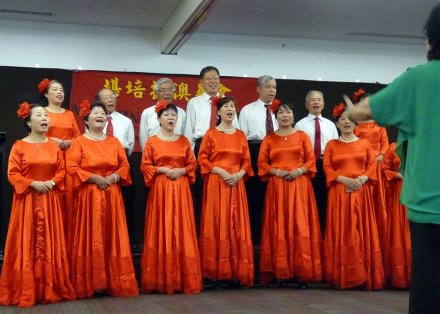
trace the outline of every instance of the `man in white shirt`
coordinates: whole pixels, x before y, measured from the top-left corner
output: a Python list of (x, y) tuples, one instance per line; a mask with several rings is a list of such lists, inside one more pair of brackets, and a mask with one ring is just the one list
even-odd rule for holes
[[(188, 102), (186, 110), (186, 119), (184, 131), (184, 135), (188, 138), (195, 153), (197, 158), (200, 139), (203, 137), (208, 129), (213, 126), (210, 125), (212, 107), (211, 102), (211, 98), (223, 96), (219, 94), (220, 86), (220, 77), (219, 70), (213, 66), (207, 66), (200, 71), (200, 83), (203, 87), (204, 93), (201, 95), (193, 98)], [(235, 116), (233, 123), (234, 127), (238, 128), (238, 120)], [(216, 114), (216, 108), (214, 108)]]
[[(159, 131), (160, 127), (157, 115), (155, 111), (156, 104), (142, 111), (139, 129), (139, 140), (142, 151), (144, 150), (145, 144), (150, 137), (154, 135)], [(159, 102), (160, 101), (167, 101), (167, 103), (171, 103), (174, 98), (175, 86), (172, 80), (168, 78), (160, 78), (155, 82), (154, 87), (154, 92)], [(177, 106), (178, 113), (176, 126), (174, 131), (178, 134), (183, 134), (185, 123), (186, 118), (186, 114), (184, 110)]]
[(325, 104), (323, 94), (319, 91), (312, 90), (307, 93), (305, 105), (309, 113), (308, 116), (296, 123), (295, 128), (304, 131), (309, 137), (315, 150), (317, 174), (312, 181), (313, 186), (318, 209), (319, 218), (322, 232), (324, 233), (325, 225), (325, 218), (327, 198), (327, 191), (325, 175), (323, 169), (323, 163), (322, 159), (326, 144), (331, 140), (338, 138), (338, 133), (335, 124), (328, 119), (324, 118), (321, 114)]
[(107, 133), (110, 124), (112, 127), (113, 131), (111, 135), (115, 136), (121, 143), (127, 153), (127, 157), (131, 155), (134, 149), (134, 128), (131, 119), (127, 117), (116, 111), (117, 97), (112, 90), (107, 88), (102, 88), (96, 96), (96, 100), (104, 104), (107, 110), (107, 118), (108, 120), (103, 132)]
[(244, 106), (240, 111), (239, 120), (239, 128), (245, 133), (248, 140), (254, 140), (261, 141), (267, 134), (267, 118), (269, 114), (272, 122), (272, 130), (275, 131), (279, 127), (275, 115), (268, 109), (274, 99), (277, 91), (276, 86), (276, 81), (272, 76), (264, 75), (257, 78), (257, 91), (259, 94), (259, 98), (254, 102)]
[[(259, 97), (256, 101), (244, 106), (240, 111), (239, 120), (239, 127), (245, 133), (248, 140), (251, 158), (252, 166), (255, 174), (258, 174), (258, 168), (257, 163), (261, 142), (267, 134), (278, 129), (278, 123), (275, 116), (269, 108), (276, 95), (277, 90), (276, 81), (272, 76), (264, 75), (257, 78), (257, 90)], [(260, 241), (262, 212), (263, 212), (266, 183), (261, 181), (257, 176), (248, 179), (246, 183), (246, 190), (248, 198), (252, 235), (254, 245), (259, 245)]]

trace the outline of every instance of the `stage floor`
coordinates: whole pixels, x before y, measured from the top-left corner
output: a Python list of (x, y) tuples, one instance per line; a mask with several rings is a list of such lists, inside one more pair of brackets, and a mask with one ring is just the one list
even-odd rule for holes
[(9, 313), (70, 313), (180, 313), (314, 313), (329, 313), (333, 314), (340, 313), (408, 313), (408, 291), (398, 290), (386, 290), (369, 292), (358, 290), (347, 290), (343, 291), (330, 289), (321, 284), (309, 284), (309, 288), (305, 290), (296, 289), (296, 285), (292, 284), (287, 287), (278, 288), (260, 287), (243, 290), (236, 290), (224, 289), (214, 290), (207, 286), (201, 294), (195, 295), (189, 295), (177, 294), (173, 295), (145, 294), (135, 298), (119, 298), (100, 295), (91, 299), (45, 305), (37, 305), (29, 309), (22, 309), (15, 307), (0, 307), (0, 313), (4, 314)]

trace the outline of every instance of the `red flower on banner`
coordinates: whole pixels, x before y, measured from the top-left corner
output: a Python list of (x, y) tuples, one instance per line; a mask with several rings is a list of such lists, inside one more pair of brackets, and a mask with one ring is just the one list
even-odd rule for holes
[(281, 104), (281, 101), (278, 99), (274, 99), (271, 104), (269, 108), (270, 111), (275, 114)]
[(160, 100), (162, 101), (158, 101), (155, 107), (155, 112), (158, 113), (162, 110), (166, 108), (168, 104), (168, 101), (164, 100)]
[(360, 99), (360, 97), (366, 93), (364, 89), (361, 88), (359, 89), (353, 93), (353, 99), (355, 103), (358, 103)]
[(339, 103), (339, 104), (334, 106), (332, 113), (332, 115), (337, 121), (341, 115), (345, 110), (346, 109), (344, 103)]
[(41, 94), (45, 92), (47, 89), (50, 82), (51, 81), (47, 78), (44, 78), (38, 85), (38, 89)]
[(19, 105), (19, 109), (17, 110), (17, 114), (19, 118), (25, 119), (29, 116), (31, 112), (30, 105), (28, 102), (24, 102), (20, 104)]
[(218, 102), (219, 102), (222, 97), (221, 96), (217, 96), (211, 99), (211, 104), (213, 107), (217, 107)]
[(85, 99), (80, 103), (79, 108), (80, 108), (79, 115), (83, 117), (86, 117), (90, 112), (91, 111), (90, 106), (91, 106), (88, 100), (86, 99)]

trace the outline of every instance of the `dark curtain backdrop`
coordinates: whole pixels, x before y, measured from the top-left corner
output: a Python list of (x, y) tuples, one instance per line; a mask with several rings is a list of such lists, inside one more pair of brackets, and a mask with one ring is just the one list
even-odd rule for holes
[[(35, 68), (9, 67), (1, 66), (0, 71), (0, 106), (1, 110), (0, 121), (0, 131), (5, 131), (7, 135), (5, 146), (6, 158), (7, 158), (12, 145), (16, 140), (26, 136), (26, 132), (21, 119), (17, 118), (16, 112), (18, 104), (24, 101), (33, 102), (41, 102), (37, 89), (37, 84), (45, 77), (60, 81), (65, 91), (65, 101), (63, 106), (68, 108), (70, 96), (71, 81), (73, 72), (69, 70)], [(308, 114), (304, 105), (307, 92), (312, 89), (323, 91), (326, 104), (323, 115), (330, 118), (333, 105), (342, 101), (342, 94), (351, 95), (353, 91), (361, 87), (370, 92), (374, 92), (384, 87), (380, 84), (353, 83), (278, 79), (277, 84), (277, 97), (283, 101), (288, 101), (293, 103), (295, 107), (295, 120), (297, 121)], [(137, 246), (142, 244), (146, 200), (143, 180), (139, 170), (141, 153), (135, 153), (129, 158), (132, 169), (135, 194), (132, 208), (127, 208), (127, 212), (131, 213), (132, 218), (128, 221), (131, 241)], [(4, 248), (10, 213), (12, 197), (12, 189), (6, 178), (7, 164), (2, 166), (0, 214), (0, 250)], [(388, 129), (390, 142), (396, 139), (398, 133), (393, 129)], [(240, 104), (241, 107), (246, 104)]]

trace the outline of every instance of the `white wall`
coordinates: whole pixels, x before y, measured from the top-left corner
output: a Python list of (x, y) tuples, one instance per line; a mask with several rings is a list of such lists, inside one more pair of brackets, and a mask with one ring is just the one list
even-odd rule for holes
[(38, 63), (40, 67), (49, 68), (78, 69), (79, 65), (85, 70), (99, 70), (183, 74), (198, 74), (202, 67), (208, 65), (216, 65), (223, 76), (242, 76), (246, 74), (251, 77), (267, 74), (280, 78), (314, 80), (354, 82), (357, 78), (362, 82), (373, 82), (388, 83), (409, 67), (426, 62), (426, 47), (422, 45), (396, 45), (372, 43), (345, 42), (225, 35), (195, 34), (183, 47), (176, 56), (160, 55), (160, 32), (149, 31), (127, 28), (116, 28), (40, 23), (6, 20), (0, 20), (0, 65), (9, 66), (33, 67)]

